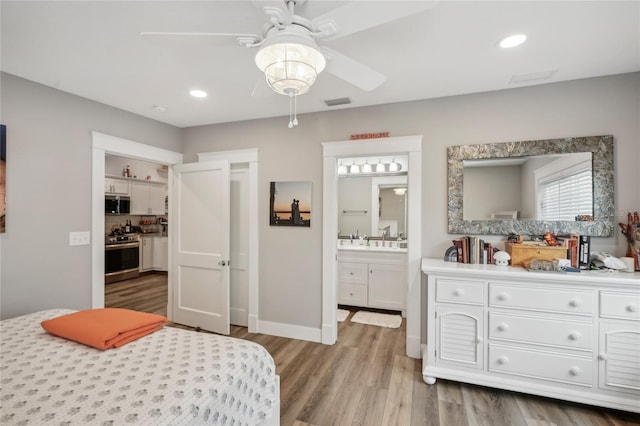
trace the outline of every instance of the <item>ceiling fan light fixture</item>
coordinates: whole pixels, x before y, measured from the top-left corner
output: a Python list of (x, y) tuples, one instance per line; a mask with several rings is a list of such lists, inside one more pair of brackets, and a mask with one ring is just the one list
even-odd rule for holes
[(394, 188), (393, 190), (396, 195), (401, 196), (406, 194), (407, 188), (405, 187), (397, 187), (399, 188)]
[(265, 75), (268, 84), (277, 93), (290, 96), (305, 94), (314, 83), (317, 76), (326, 66), (326, 59), (314, 45), (297, 42), (279, 42), (264, 46), (256, 55), (255, 60), (257, 66)]

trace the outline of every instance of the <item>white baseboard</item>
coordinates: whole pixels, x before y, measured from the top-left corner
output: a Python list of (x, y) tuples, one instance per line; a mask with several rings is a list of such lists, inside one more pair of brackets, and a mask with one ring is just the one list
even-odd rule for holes
[[(321, 329), (317, 328), (305, 327), (288, 324), (265, 321), (258, 321), (258, 333), (265, 334), (294, 339), (303, 340), (319, 343), (321, 343)], [(250, 318), (250, 325), (251, 323), (251, 316)]]

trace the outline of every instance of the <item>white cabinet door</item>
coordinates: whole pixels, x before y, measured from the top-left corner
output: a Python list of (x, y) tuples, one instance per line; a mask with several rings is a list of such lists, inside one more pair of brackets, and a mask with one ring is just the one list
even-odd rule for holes
[(143, 182), (139, 182), (131, 181), (131, 197), (130, 214), (135, 215), (145, 215), (149, 214), (149, 187), (147, 183)]
[(599, 350), (599, 388), (604, 389), (631, 392), (640, 395), (640, 323), (635, 321), (600, 321)]
[(169, 217), (169, 226), (173, 233), (172, 246), (172, 272), (173, 292), (171, 300), (174, 322), (204, 329), (222, 334), (229, 334), (230, 330), (229, 260), (230, 251), (230, 175), (228, 160), (211, 162), (174, 165), (173, 181), (171, 197), (172, 213)]
[(479, 307), (456, 305), (440, 305), (436, 306), (436, 365), (447, 365), (477, 369), (483, 369), (483, 308)]
[(124, 179), (105, 178), (105, 194), (124, 195), (129, 195), (129, 181)]
[(167, 185), (144, 182), (131, 181), (131, 214), (138, 215), (163, 215), (166, 213), (165, 208), (165, 197), (167, 194)]
[(406, 309), (406, 298), (407, 274), (405, 265), (379, 264), (369, 264), (368, 293), (368, 305), (372, 307), (397, 310), (402, 310)]
[(168, 271), (168, 237), (160, 236), (154, 236), (153, 239), (153, 250), (152, 269), (160, 271)]
[(148, 206), (150, 214), (157, 215), (165, 215), (165, 197), (167, 194), (167, 185), (149, 184), (149, 206)]
[(149, 236), (142, 236), (140, 241), (141, 253), (140, 271), (150, 271), (153, 267), (153, 237)]

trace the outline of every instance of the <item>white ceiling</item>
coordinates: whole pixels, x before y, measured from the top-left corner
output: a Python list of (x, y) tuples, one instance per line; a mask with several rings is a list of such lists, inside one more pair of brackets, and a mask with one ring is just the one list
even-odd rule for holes
[[(256, 50), (239, 47), (234, 38), (194, 37), (158, 37), (140, 36), (143, 31), (261, 33), (266, 20), (261, 8), (250, 1), (96, 1), (42, 2), (20, 1), (1, 1), (1, 71), (180, 127), (289, 115), (288, 98), (271, 92), (254, 62)], [(385, 75), (388, 79), (371, 93), (358, 88), (325, 71), (319, 75), (311, 91), (298, 99), (298, 113), (319, 111), (474, 93), (636, 71), (640, 71), (640, 1), (438, 1), (431, 9), (334, 40), (318, 42), (348, 56)], [(349, 3), (320, 0), (309, 0), (295, 8), (296, 14), (311, 19)], [(515, 33), (525, 33), (529, 37), (525, 44), (510, 50), (499, 49), (496, 44), (501, 38)], [(513, 76), (525, 76), (553, 70), (550, 78), (513, 83)], [(340, 107), (326, 107), (324, 100), (349, 97), (353, 103)], [(200, 88), (210, 93), (206, 99), (194, 99), (187, 94), (191, 88)], [(166, 106), (168, 111), (161, 113), (152, 109), (155, 104)], [(357, 1), (364, 8), (376, 2)], [(349, 18), (355, 21), (364, 19), (359, 13)], [(393, 1), (400, 9), (405, 2)]]

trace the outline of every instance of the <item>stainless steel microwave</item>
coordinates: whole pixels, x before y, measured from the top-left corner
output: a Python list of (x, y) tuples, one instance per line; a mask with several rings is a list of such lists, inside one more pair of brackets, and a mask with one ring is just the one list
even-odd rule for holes
[(105, 195), (105, 214), (110, 214), (114, 215), (123, 214), (130, 214), (130, 196)]

